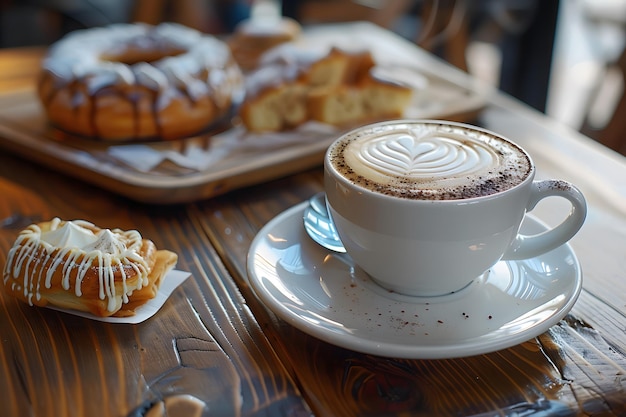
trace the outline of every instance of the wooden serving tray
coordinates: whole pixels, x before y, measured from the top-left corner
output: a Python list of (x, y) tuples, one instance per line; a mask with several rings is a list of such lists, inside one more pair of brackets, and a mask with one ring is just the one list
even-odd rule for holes
[[(252, 185), (298, 172), (321, 164), (327, 147), (342, 131), (325, 126), (311, 124), (293, 132), (258, 135), (249, 134), (233, 120), (232, 128), (215, 135), (191, 138), (167, 143), (112, 145), (69, 137), (49, 127), (33, 85), (9, 92), (0, 93), (0, 146), (46, 166), (141, 202), (164, 204), (180, 203), (204, 199), (242, 187)], [(444, 65), (412, 44), (391, 33), (366, 23), (356, 23), (323, 27), (305, 32), (304, 42), (334, 45), (337, 39), (347, 44), (357, 40), (371, 48), (378, 63), (396, 68), (401, 61), (403, 76), (426, 80), (425, 87), (416, 91), (415, 98), (405, 115), (409, 118), (435, 118), (461, 121), (473, 119), (484, 105), (484, 97), (468, 88), (434, 74)]]

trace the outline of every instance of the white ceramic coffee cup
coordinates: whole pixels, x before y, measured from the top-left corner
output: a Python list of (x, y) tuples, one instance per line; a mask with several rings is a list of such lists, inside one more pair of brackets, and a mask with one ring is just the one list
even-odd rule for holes
[[(530, 157), (523, 149), (497, 134), (466, 124), (442, 121), (400, 120), (369, 125), (354, 130), (338, 138), (328, 149), (324, 163), (325, 189), (329, 211), (348, 254), (377, 283), (390, 291), (415, 296), (436, 296), (458, 291), (487, 271), (501, 259), (517, 260), (531, 258), (554, 249), (570, 240), (580, 229), (586, 216), (586, 203), (583, 195), (574, 185), (562, 180), (535, 180), (535, 167)], [(518, 233), (525, 215), (541, 200), (551, 196), (563, 197), (571, 202), (571, 211), (559, 225), (538, 235), (526, 236)], [(478, 186), (477, 196), (464, 191), (459, 195), (459, 183), (477, 181), (479, 168), (471, 168), (476, 160), (489, 159), (491, 153), (497, 157), (496, 165), (504, 164), (502, 154), (513, 152), (519, 160), (486, 181), (490, 186), (501, 181), (500, 191), (484, 190), (490, 187)], [(362, 174), (370, 176), (369, 170), (375, 170), (374, 178), (381, 175), (384, 183), (388, 163), (393, 177), (417, 178), (412, 199), (395, 195), (406, 191), (406, 180), (390, 191), (377, 191), (377, 180), (361, 185)], [(346, 159), (336, 157), (345, 144), (369, 140), (373, 136), (377, 138), (369, 150), (354, 151), (365, 154), (365, 163), (360, 165), (356, 173), (352, 168), (345, 172)], [(460, 180), (450, 182), (454, 174), (439, 173), (437, 163), (460, 166)], [(396, 166), (398, 162), (412, 165), (415, 172), (403, 176)], [(399, 157), (393, 149), (398, 138), (403, 138)], [(463, 149), (466, 143), (478, 142), (477, 151)], [(429, 153), (427, 165), (421, 166), (420, 157)], [(445, 192), (436, 190), (440, 182), (444, 183)], [(482, 141), (496, 144), (495, 152), (489, 144), (483, 146)], [(427, 191), (414, 191), (423, 185)], [(506, 170), (517, 171), (517, 177)]]

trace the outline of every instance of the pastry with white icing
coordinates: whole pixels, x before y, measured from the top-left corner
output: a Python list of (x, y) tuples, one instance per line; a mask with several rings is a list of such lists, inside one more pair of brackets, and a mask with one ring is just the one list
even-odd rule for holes
[(56, 218), (50, 221), (34, 224), (21, 231), (9, 252), (3, 273), (3, 282), (5, 291), (30, 305), (45, 306), (49, 304), (56, 307), (84, 311), (101, 317), (133, 315), (136, 308), (155, 296), (165, 275), (175, 266), (178, 258), (176, 254), (167, 250), (158, 250), (153, 242), (143, 238), (137, 230), (102, 229), (84, 220), (66, 221)]
[(269, 132), (293, 129), (308, 121), (316, 121), (340, 127), (347, 127), (357, 124), (401, 117), (412, 98), (413, 90), (408, 86), (376, 77), (372, 70), (377, 65), (369, 50), (350, 51), (334, 47), (330, 51), (313, 48), (309, 50), (293, 44), (286, 44), (273, 49), (263, 56), (258, 68), (246, 76), (246, 96), (239, 113), (244, 126), (251, 132)]
[(285, 17), (278, 18), (245, 19), (237, 25), (232, 36), (227, 41), (236, 60), (241, 68), (245, 71), (249, 71), (254, 69), (259, 65), (259, 60), (265, 52), (281, 44), (297, 40), (301, 34), (301, 27), (299, 23), (292, 19)]
[(138, 24), (118, 24), (72, 32), (51, 46), (43, 62), (38, 93), (50, 123), (61, 130), (81, 136), (107, 141), (154, 140), (173, 140), (198, 134), (227, 116), (241, 99), (243, 92), (243, 76), (226, 43), (214, 37), (177, 24), (165, 23), (155, 26)]

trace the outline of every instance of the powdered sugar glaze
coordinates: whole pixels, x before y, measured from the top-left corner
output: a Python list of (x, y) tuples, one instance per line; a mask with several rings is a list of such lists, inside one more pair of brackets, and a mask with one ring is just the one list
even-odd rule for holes
[(493, 194), (515, 186), (528, 177), (531, 169), (530, 159), (518, 146), (486, 132), (466, 130), (458, 126), (432, 123), (382, 125), (357, 132), (346, 137), (331, 149), (335, 166), (346, 178), (371, 190), (401, 197), (427, 199), (456, 199), (477, 197)]
[[(93, 94), (106, 87), (114, 84), (131, 85), (140, 85), (155, 91), (163, 91), (170, 86), (182, 88), (194, 99), (208, 94), (228, 80), (241, 78), (238, 68), (231, 66), (231, 53), (225, 44), (210, 36), (206, 36), (199, 32), (174, 23), (164, 23), (154, 26), (138, 24), (116, 24), (105, 27), (82, 30), (71, 33), (62, 40), (54, 44), (43, 64), (44, 69), (56, 75), (59, 82), (69, 82), (74, 79), (86, 79), (89, 93)], [(123, 55), (128, 49), (141, 50), (154, 50), (175, 53), (175, 56), (167, 56), (150, 65), (143, 61), (132, 65), (103, 59), (104, 55), (108, 56)], [(212, 69), (207, 79), (200, 79), (204, 68)]]

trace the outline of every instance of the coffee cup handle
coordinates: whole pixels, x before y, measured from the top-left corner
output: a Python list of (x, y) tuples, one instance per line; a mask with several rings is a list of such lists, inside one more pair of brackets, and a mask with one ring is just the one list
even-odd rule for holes
[(570, 240), (582, 228), (587, 212), (586, 200), (580, 190), (568, 182), (560, 180), (541, 180), (533, 182), (530, 198), (527, 207), (527, 211), (534, 209), (538, 202), (547, 197), (554, 196), (566, 198), (572, 204), (572, 209), (566, 218), (557, 226), (539, 234), (530, 236), (518, 234), (502, 259), (507, 260), (515, 260), (528, 259), (542, 254), (558, 247)]

